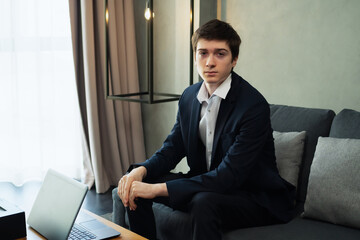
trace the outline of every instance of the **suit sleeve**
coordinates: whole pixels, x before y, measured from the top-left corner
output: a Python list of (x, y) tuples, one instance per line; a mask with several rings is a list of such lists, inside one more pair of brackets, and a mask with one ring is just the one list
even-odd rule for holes
[(166, 182), (172, 207), (176, 208), (190, 201), (193, 195), (198, 192), (207, 192), (230, 193), (237, 189), (240, 189), (249, 176), (252, 170), (259, 160), (259, 155), (263, 150), (265, 144), (271, 132), (271, 128), (269, 114), (269, 108), (267, 102), (261, 102), (246, 111), (240, 122), (239, 127), (233, 132), (227, 134), (233, 141), (217, 168), (209, 172), (187, 179), (180, 179)]
[[(144, 162), (131, 165), (128, 171), (129, 172), (135, 167), (140, 166), (144, 166), (147, 170), (147, 177), (152, 179), (156, 179), (163, 176), (165, 174), (169, 173), (170, 170), (174, 169), (179, 162), (185, 157), (187, 153), (184, 144), (184, 133), (182, 127), (182, 119), (180, 110), (181, 106), (188, 107), (190, 101), (192, 101), (194, 95), (197, 91), (197, 87), (193, 88), (196, 84), (185, 89), (179, 100), (178, 106), (178, 110), (176, 120), (174, 125), (170, 133), (165, 140), (161, 148), (156, 152), (147, 160)], [(188, 91), (190, 88), (195, 90)], [(186, 126), (184, 130), (187, 130)]]

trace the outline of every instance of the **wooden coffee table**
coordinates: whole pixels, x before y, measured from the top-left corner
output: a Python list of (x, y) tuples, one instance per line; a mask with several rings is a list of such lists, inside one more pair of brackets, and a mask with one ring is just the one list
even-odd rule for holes
[[(87, 210), (83, 209), (82, 211), (86, 212), (88, 214), (93, 216), (100, 221), (116, 230), (121, 233), (121, 235), (117, 237), (110, 239), (129, 240), (143, 240), (147, 239), (129, 230), (118, 225), (99, 216)], [(19, 240), (23, 240), (25, 239), (29, 240), (38, 239), (46, 239), (39, 234), (35, 231), (35, 230), (28, 226), (27, 229), (27, 236), (26, 238), (22, 238)]]

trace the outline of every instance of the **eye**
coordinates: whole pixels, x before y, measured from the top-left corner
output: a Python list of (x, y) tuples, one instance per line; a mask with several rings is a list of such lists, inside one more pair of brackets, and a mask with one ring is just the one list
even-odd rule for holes
[(219, 52), (216, 54), (220, 57), (222, 57), (226, 55), (226, 53), (224, 52)]

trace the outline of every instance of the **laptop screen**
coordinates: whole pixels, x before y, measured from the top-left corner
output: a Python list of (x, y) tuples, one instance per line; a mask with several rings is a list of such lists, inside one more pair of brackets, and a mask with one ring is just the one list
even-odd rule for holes
[(48, 239), (61, 240), (67, 239), (77, 215), (79, 211), (88, 189), (87, 186), (55, 171), (51, 169), (49, 169), (46, 175), (43, 183), (36, 198), (28, 218), (27, 223), (35, 230)]

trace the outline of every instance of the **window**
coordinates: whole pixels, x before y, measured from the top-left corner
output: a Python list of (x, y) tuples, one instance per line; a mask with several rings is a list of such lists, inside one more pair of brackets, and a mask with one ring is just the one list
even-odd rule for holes
[(29, 179), (42, 178), (47, 168), (53, 168), (73, 177), (80, 177), (81, 159), (80, 118), (77, 99), (71, 40), (71, 33), (68, 1), (48, 0), (0, 0), (0, 157), (0, 181), (11, 181), (16, 184), (20, 184)]

